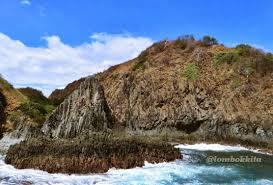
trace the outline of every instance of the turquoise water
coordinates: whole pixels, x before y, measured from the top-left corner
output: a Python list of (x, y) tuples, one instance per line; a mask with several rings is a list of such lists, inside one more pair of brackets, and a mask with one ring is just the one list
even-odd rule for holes
[[(167, 163), (154, 164), (146, 163), (144, 167), (125, 170), (110, 169), (107, 173), (101, 174), (77, 175), (53, 174), (49, 174), (45, 172), (37, 170), (18, 170), (9, 165), (5, 164), (2, 157), (0, 161), (0, 185), (16, 185), (20, 184), (24, 185), (28, 184), (47, 185), (72, 185), (81, 184), (85, 185), (89, 184), (108, 185), (170, 185), (174, 184), (178, 185), (183, 184), (244, 184), (249, 185), (253, 184), (266, 185), (273, 185), (273, 156), (260, 153), (256, 151), (251, 151), (242, 147), (234, 147), (215, 144), (198, 144), (194, 145), (181, 145), (177, 146), (185, 159)], [(216, 163), (218, 162), (208, 163), (207, 159), (212, 156), (219, 158), (227, 158), (231, 156), (235, 158), (242, 156), (261, 158), (263, 162), (241, 163)]]

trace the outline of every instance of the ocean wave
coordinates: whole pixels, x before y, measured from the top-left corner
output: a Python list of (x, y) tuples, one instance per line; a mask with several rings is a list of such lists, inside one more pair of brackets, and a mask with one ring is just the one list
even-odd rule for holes
[(180, 144), (175, 146), (175, 148), (184, 149), (196, 150), (201, 151), (209, 151), (224, 152), (228, 152), (245, 151), (250, 151), (255, 153), (259, 153), (268, 155), (272, 155), (272, 154), (265, 152), (263, 152), (258, 149), (249, 148), (239, 145), (234, 146), (219, 144), (211, 144), (203, 143), (200, 143), (196, 144)]

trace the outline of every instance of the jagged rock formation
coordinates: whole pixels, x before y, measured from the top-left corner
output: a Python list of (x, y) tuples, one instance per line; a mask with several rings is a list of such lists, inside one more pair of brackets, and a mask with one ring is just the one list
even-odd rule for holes
[(54, 105), (58, 105), (64, 101), (66, 97), (67, 98), (75, 89), (77, 89), (82, 82), (85, 81), (86, 78), (82, 78), (80, 79), (75, 81), (69, 84), (63, 89), (57, 89), (53, 91), (49, 97), (49, 99)]
[(56, 138), (72, 138), (84, 134), (88, 134), (89, 132), (106, 130), (112, 126), (113, 122), (110, 110), (107, 103), (105, 99), (104, 92), (102, 87), (99, 83), (97, 79), (93, 77), (89, 77), (83, 82), (81, 84), (78, 89), (73, 92), (64, 102), (60, 104), (45, 123), (41, 131), (46, 135)]

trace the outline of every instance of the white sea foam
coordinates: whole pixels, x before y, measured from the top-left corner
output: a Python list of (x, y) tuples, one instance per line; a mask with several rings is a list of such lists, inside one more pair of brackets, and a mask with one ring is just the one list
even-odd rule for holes
[(259, 153), (263, 154), (272, 155), (272, 154), (260, 151), (261, 150), (251, 148), (247, 148), (243, 146), (238, 145), (234, 146), (218, 144), (211, 144), (203, 143), (200, 143), (196, 144), (191, 144), (193, 145), (187, 144), (180, 144), (175, 146), (175, 148), (184, 149), (196, 150), (201, 151), (209, 151), (224, 152), (228, 152), (245, 151), (250, 151), (255, 153)]
[(37, 170), (18, 170), (9, 165), (7, 165), (2, 162), (0, 164), (0, 185), (6, 185), (17, 184), (30, 182), (37, 185), (88, 185), (92, 184), (103, 185), (144, 185), (177, 184), (201, 184), (205, 183), (210, 184), (216, 184), (219, 177), (227, 181), (228, 184), (249, 184), (250, 181), (253, 184), (260, 184), (262, 181), (266, 184), (273, 184), (273, 179), (261, 179), (254, 181), (251, 179), (244, 179), (240, 181), (241, 183), (232, 179), (232, 177), (238, 177), (238, 169), (229, 167), (198, 165), (191, 165), (178, 160), (174, 162), (155, 164), (145, 163), (145, 167), (141, 168), (140, 167), (126, 170), (120, 169), (110, 169), (107, 173), (101, 174), (77, 175), (53, 174), (49, 174), (45, 172)]
[(1, 140), (0, 141), (0, 153), (4, 153), (8, 150), (10, 146), (20, 142), (24, 139), (22, 138), (15, 138), (10, 135), (10, 134), (5, 134)]
[[(120, 169), (110, 169), (107, 173), (103, 174), (77, 175), (51, 174), (42, 171), (36, 170), (19, 170), (9, 165), (4, 164), (3, 161), (0, 164), (0, 178), (2, 181), (0, 184), (16, 184), (22, 182), (31, 182), (38, 185), (50, 184), (51, 185), (57, 185), (61, 184), (66, 185), (87, 184), (110, 185), (122, 185), (133, 184), (138, 185), (169, 184), (180, 184), (177, 182), (179, 180), (189, 184), (194, 182), (197, 184), (202, 182), (194, 176), (205, 172), (203, 171), (216, 173), (214, 172), (216, 171), (215, 167), (207, 167), (203, 166), (197, 167), (190, 167), (186, 164), (181, 161), (177, 161), (168, 163), (152, 164), (146, 162), (144, 168), (139, 168), (141, 167), (126, 170)], [(223, 173), (223, 170), (219, 172)]]
[(187, 149), (203, 151), (236, 151), (247, 150), (251, 150), (247, 148), (242, 146), (233, 146), (218, 144), (214, 144), (198, 143), (200, 144), (195, 144), (191, 145), (187, 144), (181, 144), (174, 147), (182, 149)]

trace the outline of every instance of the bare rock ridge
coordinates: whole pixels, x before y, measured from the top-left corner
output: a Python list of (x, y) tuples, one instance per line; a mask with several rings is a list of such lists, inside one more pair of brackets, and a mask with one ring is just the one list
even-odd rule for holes
[(81, 83), (78, 89), (77, 89), (62, 102), (50, 116), (42, 128), (42, 132), (46, 135), (49, 135), (54, 138), (72, 138), (82, 134), (97, 131), (104, 131), (112, 127), (112, 121), (111, 112), (108, 106), (105, 98), (103, 89), (96, 78), (92, 77), (88, 77), (85, 81)]
[(54, 105), (58, 105), (64, 101), (74, 90), (78, 88), (81, 83), (81, 82), (85, 81), (85, 78), (81, 78), (81, 79), (75, 81), (69, 84), (63, 89), (57, 89), (53, 91), (49, 97), (49, 99)]

